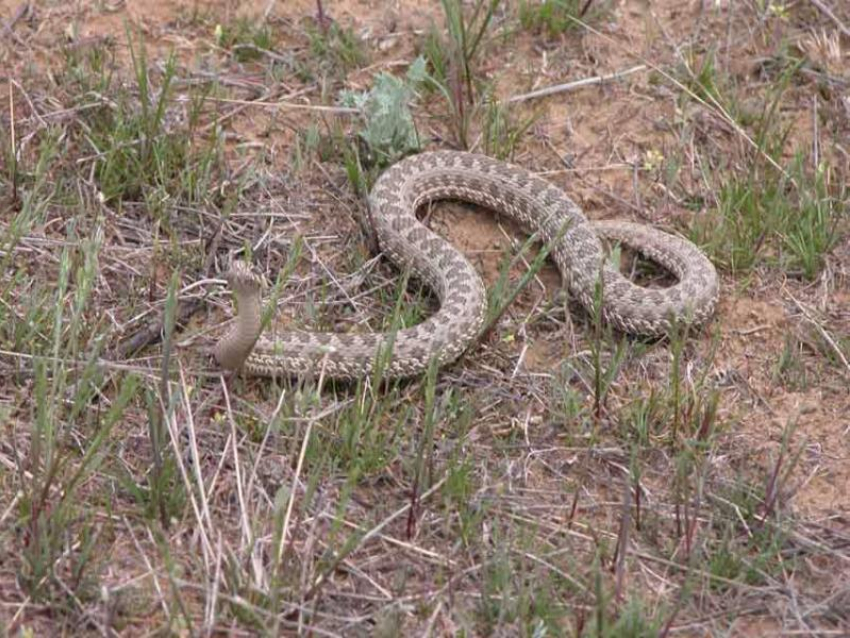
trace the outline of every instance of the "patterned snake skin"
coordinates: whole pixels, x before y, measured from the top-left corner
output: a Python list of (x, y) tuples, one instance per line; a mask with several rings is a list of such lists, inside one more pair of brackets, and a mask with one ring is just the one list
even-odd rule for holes
[[(383, 371), (385, 378), (419, 375), (434, 358), (439, 366), (455, 360), (476, 340), (483, 326), (487, 302), (483, 281), (469, 261), (454, 247), (418, 221), (414, 213), (424, 203), (440, 199), (462, 200), (484, 206), (510, 217), (551, 245), (550, 253), (573, 294), (587, 308), (591, 308), (600, 270), (603, 281), (603, 318), (624, 332), (647, 335), (663, 335), (674, 319), (700, 324), (711, 317), (719, 294), (715, 267), (696, 246), (685, 240), (640, 225), (622, 222), (589, 222), (578, 206), (557, 187), (521, 168), (483, 156), (462, 152), (441, 151), (420, 154), (403, 160), (385, 171), (376, 183), (369, 197), (370, 218), (383, 253), (402, 269), (408, 268), (439, 297), (440, 310), (424, 322), (395, 332), (392, 356)], [(216, 345), (212, 353), (224, 369), (244, 368), (253, 375), (284, 377), (324, 373), (326, 377), (356, 379), (372, 373), (379, 352), (392, 336), (384, 333), (353, 334), (288, 331), (268, 337), (261, 334), (263, 278), (253, 273), (249, 265), (236, 261), (226, 276), (239, 306), (235, 325)], [(679, 283), (664, 289), (648, 289), (633, 284), (607, 261), (599, 236), (622, 242), (673, 272)]]

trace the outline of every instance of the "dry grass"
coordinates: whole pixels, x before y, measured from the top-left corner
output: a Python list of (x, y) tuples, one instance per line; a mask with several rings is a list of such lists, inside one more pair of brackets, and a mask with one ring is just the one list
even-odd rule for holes
[[(104, 634), (519, 635), (844, 635), (850, 626), (848, 425), (850, 366), (850, 249), (847, 213), (850, 43), (838, 34), (850, 13), (835, 1), (831, 17), (810, 3), (654, 3), (584, 2), (464, 3), (326, 3), (321, 21), (308, 0), (236, 10), (232, 3), (132, 6), (85, 2), (41, 8), (0, 1), (0, 148), (0, 628), (12, 635)], [(563, 185), (593, 217), (627, 217), (681, 232), (701, 243), (721, 269), (724, 290), (716, 322), (704, 330), (652, 342), (615, 335), (565, 296), (553, 268), (527, 253), (516, 229), (472, 208), (449, 203), (427, 211), (428, 220), (480, 265), (498, 305), (522, 287), (483, 341), (459, 363), (418, 380), (334, 385), (321, 377), (280, 382), (219, 376), (203, 353), (233, 311), (219, 274), (229, 255), (245, 253), (277, 280), (276, 322), (334, 330), (380, 330), (421, 320), (434, 306), (427, 293), (372, 254), (363, 226), (364, 190), (401, 143), (376, 149), (379, 125), (338, 102), (342, 91), (367, 92), (381, 71), (400, 76), (421, 52), (431, 79), (415, 85), (412, 145), (463, 147), (513, 159)], [(648, 285), (664, 285), (664, 274), (627, 254), (623, 266)], [(631, 69), (647, 66), (613, 82), (576, 87), (574, 81)], [(560, 83), (571, 85), (546, 98), (508, 99)]]

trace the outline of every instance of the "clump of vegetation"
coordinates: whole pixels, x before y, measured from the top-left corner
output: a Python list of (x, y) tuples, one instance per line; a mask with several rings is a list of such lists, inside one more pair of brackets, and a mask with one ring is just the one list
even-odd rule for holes
[(371, 163), (381, 167), (389, 165), (405, 155), (421, 149), (422, 141), (415, 124), (409, 105), (416, 97), (418, 88), (427, 78), (424, 59), (420, 57), (409, 68), (405, 78), (400, 78), (387, 73), (382, 73), (377, 76), (371, 89), (363, 92), (344, 91), (341, 95), (341, 101), (344, 105), (360, 109), (363, 127), (358, 134), (370, 155)]
[(486, 94), (486, 84), (476, 77), (475, 64), (485, 44), (487, 35), (501, 0), (478, 0), (470, 11), (464, 11), (462, 4), (457, 0), (443, 0), (442, 5), (447, 27), (445, 36), (435, 28), (431, 29), (423, 44), (423, 52), (432, 70), (429, 87), (442, 95), (449, 110), (449, 124), (456, 142), (462, 148), (469, 148), (471, 127), (479, 113), (477, 107), (483, 103), (482, 97)]
[(538, 114), (534, 113), (525, 117), (518, 117), (510, 106), (491, 98), (486, 99), (480, 110), (482, 114), (482, 129), (481, 133), (482, 145), (484, 154), (500, 159), (507, 160), (511, 159), (523, 136), (535, 122)]
[(316, 25), (310, 24), (307, 28), (310, 52), (313, 57), (324, 61), (325, 70), (342, 73), (362, 67), (368, 63), (368, 53), (361, 40), (350, 27), (345, 28), (333, 21), (329, 26)]
[(790, 164), (782, 161), (790, 129), (779, 118), (781, 98), (800, 66), (800, 60), (790, 64), (778, 79), (776, 85), (766, 97), (759, 116), (742, 117), (734, 96), (725, 97), (717, 88), (719, 84), (710, 56), (686, 86), (688, 98), (701, 100), (722, 110), (742, 131), (748, 124), (753, 123), (751, 158), (748, 172), (731, 171), (719, 180), (714, 210), (694, 223), (691, 235), (709, 254), (716, 263), (734, 273), (746, 272), (764, 260), (777, 265), (793, 275), (813, 280), (820, 271), (826, 255), (837, 243), (841, 235), (840, 221), (846, 216), (846, 185), (836, 180), (833, 171), (822, 161), (811, 171), (807, 170), (803, 155), (799, 152)]
[(691, 236), (702, 245), (716, 263), (734, 273), (746, 272), (760, 262), (767, 260), (798, 276), (813, 280), (822, 267), (825, 256), (836, 244), (840, 236), (839, 222), (846, 213), (846, 194), (841, 186), (832, 184), (832, 174), (821, 164), (812, 175), (804, 171), (802, 159), (799, 155), (787, 172), (765, 167), (745, 176), (729, 175), (726, 182), (720, 186), (715, 211), (696, 222)]
[(731, 118), (742, 126), (751, 126), (758, 123), (760, 114), (752, 112), (746, 107), (746, 103), (738, 98), (738, 88), (731, 77), (720, 72), (717, 67), (716, 51), (712, 48), (699, 55), (691, 48), (685, 51), (674, 75), (686, 90), (682, 94), (680, 103), (684, 104), (691, 100), (696, 100), (723, 110)]
[(579, 27), (583, 19), (591, 16), (587, 14), (591, 9), (594, 0), (521, 0), (519, 4), (518, 15), (521, 25), (524, 29), (539, 32), (544, 32), (551, 37)]
[[(208, 182), (214, 175), (219, 160), (216, 136), (199, 143), (193, 135), (210, 86), (192, 93), (186, 112), (189, 127), (175, 126), (178, 113), (172, 108), (177, 64), (174, 55), (168, 57), (157, 86), (150, 75), (145, 46), (135, 44), (128, 32), (129, 48), (135, 76), (135, 91), (113, 86), (111, 69), (102, 52), (93, 51), (86, 55), (73, 54), (68, 56), (67, 69), (63, 76), (69, 87), (84, 105), (77, 120), (81, 141), (87, 145), (100, 192), (105, 201), (137, 200), (151, 196), (156, 200), (183, 198), (187, 201), (198, 201), (206, 197)], [(104, 100), (103, 94), (110, 94), (112, 99)]]
[(232, 51), (234, 58), (241, 63), (261, 59), (266, 51), (270, 51), (274, 46), (273, 33), (266, 22), (256, 23), (243, 18), (230, 25), (216, 25), (215, 32), (215, 39), (218, 46)]
[(464, 11), (462, 5), (455, 0), (444, 0), (442, 4), (447, 27), (445, 35), (433, 25), (422, 42), (421, 49), (430, 69), (424, 89), (442, 96), (448, 111), (446, 119), (456, 145), (465, 149), (480, 144), (484, 153), (502, 159), (510, 159), (522, 135), (536, 121), (536, 114), (520, 118), (515, 115), (510, 106), (499, 102), (494, 95), (493, 86), (475, 73), (476, 62), (488, 42), (488, 34), (501, 4), (501, 0), (478, 0), (469, 11)]

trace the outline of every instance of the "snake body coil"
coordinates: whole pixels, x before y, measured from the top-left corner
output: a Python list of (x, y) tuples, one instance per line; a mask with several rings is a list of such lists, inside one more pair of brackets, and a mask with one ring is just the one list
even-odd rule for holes
[[(712, 316), (719, 292), (715, 267), (696, 246), (686, 240), (640, 225), (622, 222), (589, 222), (577, 205), (559, 188), (519, 167), (472, 153), (441, 151), (415, 155), (392, 166), (380, 176), (369, 197), (370, 218), (383, 253), (402, 269), (408, 268), (437, 295), (441, 308), (424, 322), (395, 332), (391, 359), (383, 371), (386, 377), (414, 376), (424, 371), (434, 358), (440, 366), (458, 358), (478, 336), (483, 325), (487, 302), (484, 285), (477, 271), (458, 250), (419, 221), (414, 213), (423, 203), (441, 199), (461, 200), (487, 207), (513, 219), (551, 246), (550, 252), (570, 290), (586, 308), (592, 308), (596, 284), (601, 273), (603, 284), (603, 318), (619, 329), (632, 334), (661, 335), (669, 328), (671, 321), (686, 320), (698, 325)], [(243, 262), (235, 262), (226, 276), (239, 305), (235, 326), (215, 345), (214, 356), (225, 369), (245, 368), (251, 374), (266, 376), (295, 376), (323, 371), (328, 377), (353, 379), (371, 374), (380, 350), (391, 336), (383, 333), (355, 334), (288, 331), (269, 337), (261, 335), (262, 281)], [(606, 261), (600, 236), (620, 241), (673, 272), (679, 282), (664, 289), (648, 289), (635, 285)]]

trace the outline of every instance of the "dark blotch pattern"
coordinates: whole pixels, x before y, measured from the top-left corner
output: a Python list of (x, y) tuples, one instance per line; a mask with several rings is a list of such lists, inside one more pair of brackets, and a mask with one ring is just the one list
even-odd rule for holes
[[(543, 242), (555, 242), (551, 254), (574, 295), (586, 306), (592, 305), (598, 274), (603, 273), (605, 309), (604, 317), (622, 331), (652, 335), (665, 333), (671, 319), (691, 318), (696, 324), (707, 320), (713, 313), (718, 293), (717, 273), (702, 253), (690, 242), (639, 225), (620, 222), (588, 222), (577, 205), (557, 187), (519, 167), (474, 154), (444, 151), (410, 156), (384, 172), (369, 195), (370, 217), (383, 252), (401, 267), (411, 266), (413, 274), (432, 287), (442, 303), (439, 312), (419, 325), (399, 330), (394, 336), (393, 357), (388, 370), (390, 376), (419, 375), (434, 357), (440, 365), (458, 358), (478, 336), (486, 308), (486, 295), (480, 276), (460, 252), (428, 231), (415, 217), (416, 207), (434, 199), (455, 198), (491, 208), (514, 219), (530, 232), (539, 232)], [(357, 378), (371, 373), (379, 347), (388, 341), (385, 334), (346, 334), (270, 331), (270, 338), (243, 333), (259, 324), (255, 317), (240, 315), (236, 328), (219, 342), (217, 350), (248, 347), (247, 351), (227, 353), (229, 361), (244, 360), (249, 373), (271, 376), (323, 373), (330, 377)], [(599, 236), (626, 243), (669, 270), (678, 278), (678, 284), (664, 290), (649, 290), (635, 285), (606, 262)], [(233, 288), (241, 311), (258, 312), (257, 292), (261, 287), (251, 275), (244, 286)], [(232, 280), (242, 282), (238, 271)]]

